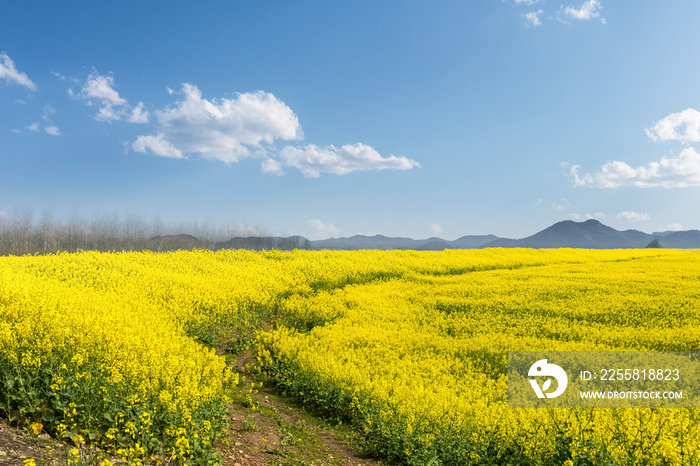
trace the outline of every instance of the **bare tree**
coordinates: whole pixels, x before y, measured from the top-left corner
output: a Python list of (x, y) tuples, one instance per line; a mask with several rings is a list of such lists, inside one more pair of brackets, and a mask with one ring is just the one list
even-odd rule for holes
[(13, 249), (16, 251), (15, 254), (20, 255), (31, 253), (31, 249), (30, 245), (32, 241), (31, 237), (32, 233), (33, 214), (31, 209), (27, 208), (22, 209), (18, 209), (13, 213), (12, 224)]
[(39, 236), (41, 244), (41, 250), (43, 254), (53, 253), (59, 250), (58, 236), (57, 232), (58, 228), (57, 224), (54, 222), (53, 217), (50, 211), (45, 210), (39, 225)]
[(215, 249), (218, 244), (229, 242), (233, 237), (238, 239), (230, 244), (251, 249), (289, 248), (293, 245), (278, 238), (268, 238), (261, 234), (261, 228), (253, 228), (239, 223), (216, 227), (206, 223), (197, 222), (181, 223), (174, 227), (165, 223), (160, 216), (155, 216), (148, 222), (134, 214), (121, 221), (117, 213), (110, 215), (97, 215), (87, 221), (76, 212), (64, 220), (56, 219), (50, 211), (44, 211), (40, 220), (35, 224), (31, 208), (15, 209), (10, 215), (0, 211), (0, 255), (47, 254), (60, 251), (73, 252), (80, 250), (115, 251), (136, 250), (168, 251), (168, 250), (204, 248)]

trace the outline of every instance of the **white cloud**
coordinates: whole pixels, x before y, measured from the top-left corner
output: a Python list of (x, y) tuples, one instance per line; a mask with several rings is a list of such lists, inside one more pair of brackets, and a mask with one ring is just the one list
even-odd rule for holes
[(131, 123), (148, 123), (149, 119), (149, 111), (144, 111), (143, 106), (143, 102), (139, 102), (137, 106), (133, 108), (129, 116), (127, 121)]
[(261, 165), (261, 169), (262, 173), (271, 175), (280, 176), (284, 175), (284, 171), (281, 164), (278, 160), (272, 159), (265, 159)]
[(646, 213), (639, 213), (632, 211), (624, 211), (617, 214), (617, 219), (630, 221), (634, 222), (643, 221), (647, 221), (651, 219), (650, 215)]
[(440, 224), (434, 223), (430, 225), (430, 229), (431, 231), (434, 235), (438, 235), (442, 233), (443, 230)]
[(565, 198), (560, 198), (559, 202), (555, 202), (552, 207), (557, 211), (562, 211), (567, 210), (571, 207), (569, 201)]
[(559, 212), (567, 210), (572, 206), (568, 200), (568, 199), (562, 197), (557, 201), (551, 201), (546, 198), (542, 198), (538, 199), (535, 205), (539, 207), (546, 208), (551, 208)]
[(61, 135), (59, 128), (55, 126), (48, 126), (44, 128), (44, 129), (46, 133), (52, 135), (57, 136)]
[[(182, 96), (174, 105), (155, 112), (156, 125), (155, 134), (138, 136), (130, 145), (134, 151), (143, 153), (150, 152), (156, 155), (175, 158), (194, 156), (231, 163), (237, 162), (244, 158), (256, 156), (262, 158), (261, 173), (282, 176), (288, 167), (296, 168), (308, 177), (319, 177), (322, 173), (343, 174), (364, 170), (381, 170), (386, 169), (403, 170), (418, 167), (418, 163), (408, 158), (394, 156), (382, 157), (374, 148), (360, 143), (347, 145), (338, 148), (332, 145), (324, 147), (309, 145), (298, 147), (288, 145), (280, 151), (268, 149), (278, 140), (290, 141), (303, 139), (303, 132), (296, 115), (291, 108), (271, 94), (263, 91), (236, 94), (234, 98), (205, 99), (198, 87), (184, 82), (181, 92), (175, 92), (168, 88), (168, 93)], [(132, 118), (137, 119), (143, 106), (141, 102), (132, 112)], [(105, 112), (112, 108), (105, 107)]]
[(565, 21), (566, 19), (587, 20), (595, 18), (599, 18), (604, 25), (606, 20), (600, 16), (600, 10), (602, 6), (599, 0), (586, 0), (578, 9), (570, 6), (562, 7), (559, 11), (557, 16), (561, 21)]
[(39, 123), (37, 122), (34, 123), (25, 127), (25, 129), (26, 129), (31, 132), (35, 132), (39, 131)]
[(340, 233), (342, 230), (336, 227), (330, 223), (325, 223), (319, 219), (309, 219), (306, 223), (311, 239), (318, 239), (331, 237)]
[(287, 145), (280, 153), (280, 159), (283, 165), (296, 168), (308, 177), (319, 177), (321, 173), (328, 173), (342, 175), (356, 171), (389, 169), (398, 170), (405, 170), (420, 167), (418, 163), (408, 158), (391, 155), (383, 158), (373, 147), (360, 143), (352, 145), (344, 145), (338, 149), (332, 145), (324, 147), (318, 147), (314, 145), (308, 145), (301, 149)]
[(528, 5), (532, 5), (539, 2), (539, 0), (514, 0), (514, 3), (519, 5), (521, 4)]
[(677, 223), (674, 223), (670, 224), (666, 227), (666, 231), (683, 231), (683, 228), (681, 224)]
[(100, 75), (97, 71), (93, 71), (93, 73), (89, 76), (79, 94), (83, 98), (87, 100), (95, 99), (102, 104), (108, 104), (114, 106), (122, 106), (127, 104), (126, 100), (119, 96), (118, 92), (113, 88), (114, 84), (113, 76), (109, 75), (109, 76)]
[(674, 113), (655, 123), (653, 127), (645, 130), (647, 135), (652, 141), (680, 141), (684, 143), (700, 141), (700, 112), (691, 108), (681, 111), (683, 112)]
[[(264, 153), (262, 143), (272, 144), (276, 139), (289, 140), (298, 140), (304, 136), (296, 115), (288, 106), (271, 94), (260, 91), (252, 93), (237, 94), (233, 99), (219, 99), (210, 101), (203, 98), (199, 88), (190, 84), (184, 84), (181, 93), (185, 97), (173, 108), (168, 108), (156, 112), (160, 140), (165, 141), (182, 154), (195, 154), (208, 159), (215, 159), (230, 163), (252, 155), (251, 149)], [(138, 140), (142, 141), (138, 149), (134, 142), (134, 150), (142, 152), (149, 148), (157, 155), (161, 155), (151, 148), (143, 135)]]
[(13, 61), (5, 52), (0, 52), (0, 79), (4, 79), (11, 83), (17, 84), (23, 86), (32, 91), (37, 91), (37, 87), (26, 74), (17, 70)]
[[(48, 134), (55, 136), (60, 136), (61, 133), (58, 127), (54, 125), (50, 116), (56, 113), (56, 109), (49, 104), (46, 104), (43, 108), (42, 119), (48, 124), (44, 126), (44, 131)], [(30, 127), (32, 131), (38, 131), (38, 123), (36, 123)]]
[(149, 135), (143, 135), (138, 137), (137, 139), (132, 145), (133, 151), (144, 153), (149, 150), (156, 155), (169, 158), (183, 158), (184, 156), (182, 152), (165, 139), (163, 134), (161, 132), (155, 136)]
[(543, 12), (544, 11), (540, 9), (539, 11), (526, 13), (522, 16), (526, 19), (526, 23), (529, 27), (533, 27), (540, 26), (542, 23), (539, 17)]
[(88, 105), (99, 105), (100, 107), (95, 117), (96, 120), (110, 122), (114, 120), (125, 120), (132, 123), (147, 123), (149, 120), (149, 113), (143, 109), (143, 104), (141, 101), (136, 107), (132, 109), (127, 100), (121, 97), (118, 92), (114, 89), (114, 78), (110, 75), (100, 75), (97, 71), (93, 71), (87, 79), (80, 91), (76, 94), (69, 88), (69, 95), (88, 101)]
[(685, 148), (677, 157), (664, 157), (658, 162), (652, 162), (645, 166), (633, 168), (625, 162), (617, 161), (606, 163), (595, 174), (586, 174), (579, 177), (578, 173), (579, 165), (572, 166), (570, 174), (574, 177), (574, 185), (579, 186), (602, 188), (635, 187), (647, 188), (654, 187), (676, 188), (694, 186), (700, 186), (700, 156), (693, 147)]
[(56, 113), (56, 110), (50, 104), (46, 104), (43, 109), (42, 116), (42, 118), (46, 121), (50, 121), (51, 115)]
[(572, 213), (568, 214), (568, 217), (575, 221), (588, 220), (594, 219), (599, 220), (605, 219), (605, 214), (601, 212), (596, 212), (592, 214), (589, 213), (585, 214)]

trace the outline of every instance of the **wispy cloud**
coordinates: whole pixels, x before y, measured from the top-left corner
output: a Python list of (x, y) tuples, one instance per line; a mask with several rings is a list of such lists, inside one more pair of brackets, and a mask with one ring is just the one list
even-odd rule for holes
[(56, 113), (56, 109), (52, 106), (50, 104), (46, 104), (43, 108), (42, 114), (42, 118), (46, 121), (50, 121), (52, 115)]
[(87, 100), (94, 100), (104, 105), (117, 106), (122, 106), (127, 104), (126, 100), (119, 96), (118, 92), (113, 88), (114, 84), (114, 78), (110, 75), (101, 75), (96, 71), (94, 71), (88, 78), (80, 91), (79, 96)]
[(148, 123), (149, 119), (149, 112), (144, 110), (144, 104), (141, 102), (139, 102), (136, 107), (132, 108), (128, 114), (127, 121), (131, 123)]
[(671, 114), (656, 123), (650, 128), (645, 130), (647, 135), (652, 141), (679, 141), (685, 143), (700, 141), (700, 112), (691, 108), (689, 108), (680, 112)]
[(638, 213), (634, 211), (624, 211), (617, 214), (617, 219), (630, 221), (632, 222), (647, 221), (651, 219), (650, 215), (647, 213)]
[(132, 147), (135, 152), (145, 153), (148, 149), (155, 155), (168, 158), (184, 158), (183, 152), (178, 149), (169, 141), (165, 139), (165, 135), (162, 133), (155, 135), (145, 135), (139, 136), (137, 140), (133, 142)]
[(139, 136), (132, 146), (135, 151), (142, 152), (149, 150), (156, 155), (181, 157), (188, 154), (231, 163), (253, 155), (257, 151), (264, 152), (263, 143), (272, 144), (276, 139), (289, 140), (297, 140), (302, 138), (303, 134), (296, 115), (285, 103), (277, 99), (274, 95), (260, 91), (252, 93), (237, 94), (234, 98), (208, 100), (202, 97), (201, 91), (193, 84), (184, 84), (180, 93), (184, 98), (174, 107), (156, 111), (157, 127), (157, 136)]
[(84, 100), (90, 105), (98, 105), (99, 109), (95, 117), (96, 120), (110, 122), (114, 120), (125, 120), (132, 123), (147, 123), (149, 114), (144, 110), (142, 102), (139, 102), (136, 107), (131, 107), (126, 99), (122, 98), (114, 87), (114, 77), (111, 75), (101, 75), (95, 69), (88, 77), (80, 90), (76, 92), (71, 89), (68, 91), (71, 96)]
[(18, 71), (12, 59), (4, 52), (0, 52), (0, 79), (4, 79), (10, 83), (21, 85), (32, 91), (36, 91), (38, 88), (25, 73)]
[(536, 206), (544, 208), (551, 208), (558, 212), (561, 212), (570, 209), (571, 205), (568, 199), (562, 197), (557, 201), (551, 201), (546, 198), (541, 198), (536, 201)]
[(598, 18), (604, 25), (606, 21), (600, 14), (600, 10), (603, 8), (599, 0), (586, 0), (581, 6), (577, 8), (570, 6), (562, 6), (557, 15), (557, 18), (561, 21), (565, 22), (568, 20), (589, 20)]
[(308, 232), (311, 239), (323, 239), (331, 237), (338, 234), (343, 231), (330, 223), (326, 223), (319, 219), (311, 219), (306, 222)]
[(671, 223), (673, 224), (669, 224), (666, 228), (666, 231), (683, 231), (683, 227), (681, 224), (677, 223)]
[[(537, 10), (524, 13), (521, 15), (524, 20), (526, 26), (531, 28), (543, 25), (543, 19), (550, 20), (557, 20), (563, 23), (568, 23), (573, 20), (580, 21), (584, 21), (593, 19), (597, 19), (604, 25), (606, 22), (605, 18), (601, 16), (602, 5), (600, 0), (586, 0), (579, 6), (567, 6), (561, 5), (560, 9), (554, 14), (550, 12), (546, 13), (543, 9), (539, 8)], [(536, 4), (543, 3), (538, 0), (513, 0), (514, 5), (522, 6), (532, 6)]]
[(282, 164), (278, 160), (272, 159), (265, 159), (261, 164), (261, 172), (265, 174), (279, 176), (283, 176), (285, 173)]
[(562, 211), (568, 210), (571, 206), (569, 202), (566, 198), (559, 198), (561, 199), (557, 202), (553, 203), (553, 208), (557, 211), (561, 212)]
[(430, 226), (430, 231), (431, 229), (432, 234), (437, 235), (441, 234), (443, 230), (443, 229), (441, 225), (436, 223), (432, 223)]
[(567, 214), (569, 218), (576, 221), (589, 220), (595, 219), (598, 220), (602, 220), (606, 218), (605, 214), (601, 212), (596, 212), (592, 214), (589, 213), (585, 214), (573, 213)]
[(416, 161), (403, 157), (393, 156), (383, 157), (372, 147), (361, 143), (344, 145), (339, 148), (332, 145), (323, 147), (319, 147), (313, 144), (300, 148), (289, 146), (282, 149), (279, 158), (281, 165), (296, 168), (308, 177), (318, 177), (323, 173), (343, 175), (357, 171), (376, 170), (406, 170), (421, 166)]
[(61, 133), (58, 127), (53, 124), (52, 119), (52, 115), (56, 114), (56, 109), (52, 106), (50, 104), (46, 104), (43, 109), (42, 118), (46, 123), (44, 130), (47, 134), (60, 137)]
[(525, 18), (526, 24), (530, 27), (534, 27), (542, 25), (542, 21), (541, 21), (539, 16), (543, 14), (543, 10), (537, 10), (539, 11), (526, 13), (522, 16)]
[(46, 126), (44, 129), (47, 134), (57, 136), (61, 135), (61, 133), (58, 127), (54, 126)]
[(679, 188), (693, 186), (700, 186), (700, 156), (693, 147), (685, 148), (677, 157), (664, 157), (658, 162), (652, 162), (647, 165), (634, 168), (622, 161), (615, 161), (604, 164), (596, 173), (579, 175), (578, 171), (581, 167), (577, 165), (573, 166), (570, 172), (574, 179), (574, 185), (579, 186), (602, 188), (634, 187), (647, 188), (657, 187), (672, 188)]

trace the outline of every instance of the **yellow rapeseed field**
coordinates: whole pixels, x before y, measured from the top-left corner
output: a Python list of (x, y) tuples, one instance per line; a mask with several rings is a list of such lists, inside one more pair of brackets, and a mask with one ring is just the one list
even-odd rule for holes
[(700, 256), (697, 251), (663, 250), (570, 250), (488, 249), (438, 252), (394, 251), (300, 251), (290, 252), (204, 251), (164, 253), (84, 253), (0, 258), (0, 414), (30, 428), (102, 448), (110, 457), (137, 464), (206, 464), (218, 461), (213, 445), (221, 431), (239, 377), (211, 347), (255, 345), (261, 377), (338, 421), (351, 423), (364, 433), (367, 450), (406, 464), (530, 465), (683, 465), (700, 463), (699, 409), (512, 409), (507, 405), (507, 356), (509, 351), (649, 350), (700, 351)]

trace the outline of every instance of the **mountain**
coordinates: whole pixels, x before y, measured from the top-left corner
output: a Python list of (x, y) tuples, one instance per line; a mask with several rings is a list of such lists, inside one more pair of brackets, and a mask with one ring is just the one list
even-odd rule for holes
[(420, 246), (415, 249), (420, 250), (424, 250), (441, 251), (447, 249), (454, 249), (454, 246), (451, 245), (451, 242), (437, 238), (432, 238)]
[(435, 237), (417, 240), (409, 238), (397, 237), (357, 235), (350, 237), (310, 241), (302, 236), (233, 238), (224, 242), (216, 243), (215, 249), (250, 249), (254, 250), (273, 249), (291, 250), (296, 249), (310, 249), (357, 250), (363, 249), (384, 250), (425, 250), (438, 251), (448, 249), (465, 249), (490, 247), (559, 248), (611, 249), (624, 248), (644, 248), (655, 239), (659, 240), (661, 246), (667, 248), (700, 248), (700, 230), (656, 232), (649, 234), (633, 229), (620, 231), (592, 219), (582, 222), (562, 221), (528, 237), (520, 239), (499, 238), (493, 235), (470, 235), (461, 237), (453, 241)]
[(517, 240), (497, 240), (487, 243), (484, 247), (515, 247), (538, 248), (560, 248), (564, 247), (573, 248), (605, 249), (622, 248), (642, 248), (649, 244), (655, 237), (637, 230), (619, 231), (603, 224), (597, 220), (592, 219), (583, 222), (565, 221), (559, 222), (529, 237)]
[(663, 247), (672, 248), (700, 248), (700, 231), (696, 230), (691, 230), (687, 231), (682, 231), (668, 232), (660, 238), (660, 242)]
[(312, 241), (311, 244), (313, 249), (338, 249), (342, 250), (375, 249), (384, 250), (393, 249), (417, 249), (420, 245), (424, 244), (424, 241), (407, 238), (397, 237), (388, 237), (381, 235), (368, 236), (364, 235), (357, 235), (347, 238), (334, 238)]
[(183, 234), (178, 234), (176, 235), (171, 235), (155, 236), (146, 240), (145, 245), (145, 249), (154, 251), (190, 250), (206, 248), (207, 246), (205, 242), (191, 235)]
[(409, 238), (397, 237), (389, 237), (381, 235), (368, 236), (364, 235), (357, 235), (347, 238), (334, 238), (323, 240), (310, 241), (312, 249), (334, 249), (349, 250), (366, 249), (389, 250), (393, 249), (410, 250), (433, 250), (456, 249), (477, 248), (485, 244), (499, 238), (493, 235), (483, 235), (465, 236), (453, 241), (445, 240), (440, 238), (432, 237), (427, 239), (417, 240)]
[(490, 242), (500, 239), (500, 238), (494, 235), (491, 234), (487, 235), (473, 235), (463, 236), (451, 242), (452, 246), (455, 248), (477, 248), (482, 246)]
[(283, 250), (306, 249), (310, 249), (310, 244), (309, 240), (301, 236), (279, 237), (271, 237), (236, 237), (224, 242), (219, 242), (215, 244), (215, 250), (224, 249), (270, 250), (271, 249)]

